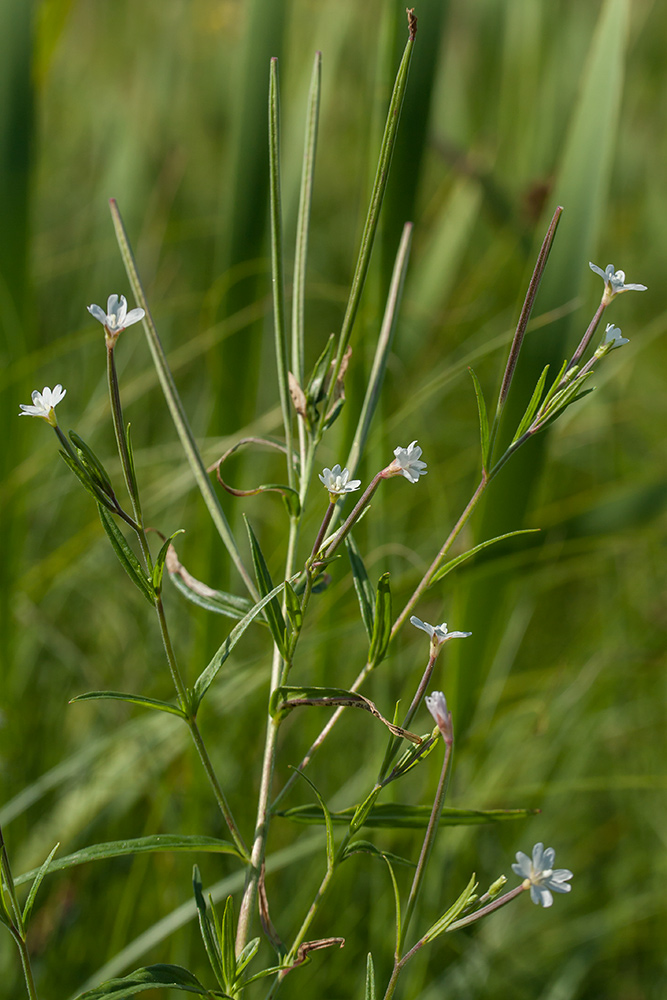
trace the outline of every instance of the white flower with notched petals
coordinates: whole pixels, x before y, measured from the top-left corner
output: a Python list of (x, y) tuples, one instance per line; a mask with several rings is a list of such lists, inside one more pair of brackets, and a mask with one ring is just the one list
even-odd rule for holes
[(621, 329), (610, 323), (606, 327), (605, 336), (600, 346), (605, 347), (610, 351), (629, 343), (628, 339), (623, 337)]
[(37, 390), (33, 391), (31, 395), (33, 405), (19, 404), (21, 412), (18, 416), (27, 415), (44, 418), (53, 428), (57, 425), (57, 421), (54, 410), (56, 405), (64, 398), (66, 391), (60, 384), (57, 384), (52, 391), (49, 387), (45, 387), (41, 393)]
[(435, 691), (430, 695), (426, 695), (425, 702), (426, 706), (436, 723), (446, 743), (451, 746), (453, 739), (452, 714), (447, 707), (446, 699), (443, 692)]
[(110, 335), (117, 335), (125, 328), (143, 319), (146, 312), (141, 308), (135, 308), (128, 312), (126, 297), (113, 294), (108, 297), (106, 314), (100, 306), (93, 304), (87, 307), (90, 314), (104, 326)]
[(641, 284), (625, 283), (625, 272), (621, 270), (615, 271), (614, 266), (610, 263), (604, 271), (599, 267), (591, 262), (589, 262), (589, 267), (597, 274), (602, 277), (605, 283), (605, 291), (604, 296), (608, 303), (615, 295), (629, 290), (642, 291), (647, 290), (647, 286)]
[(422, 449), (418, 446), (415, 439), (407, 448), (397, 447), (394, 451), (395, 458), (387, 468), (387, 475), (397, 475), (401, 474), (413, 484), (418, 482), (420, 476), (427, 474), (426, 467), (426, 463), (420, 460)]
[(449, 632), (446, 622), (435, 626), (421, 620), (415, 616), (412, 616), (409, 621), (416, 627), (422, 630), (428, 634), (431, 640), (431, 644), (437, 648), (445, 642), (455, 638), (469, 637), (472, 633), (468, 632), (457, 631)]
[(518, 875), (523, 878), (526, 888), (530, 887), (530, 894), (533, 902), (544, 907), (550, 907), (553, 902), (552, 892), (563, 893), (570, 892), (572, 887), (567, 883), (573, 877), (573, 873), (566, 869), (554, 869), (555, 850), (551, 848), (544, 849), (542, 842), (533, 846), (532, 859), (522, 852), (516, 852), (517, 863), (512, 865), (512, 870)]
[(349, 480), (350, 473), (347, 468), (341, 469), (341, 465), (337, 464), (331, 469), (325, 468), (319, 478), (328, 491), (331, 497), (341, 496), (354, 491), (358, 490), (361, 484), (361, 480)]

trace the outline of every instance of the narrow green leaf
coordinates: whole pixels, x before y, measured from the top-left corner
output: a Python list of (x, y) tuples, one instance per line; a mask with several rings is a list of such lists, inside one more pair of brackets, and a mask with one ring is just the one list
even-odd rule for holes
[[(371, 828), (420, 829), (427, 827), (432, 811), (431, 806), (413, 806), (394, 803), (374, 805), (363, 826)], [(441, 814), (439, 826), (477, 825), (522, 819), (539, 811), (534, 809), (518, 809), (470, 810), (445, 807)], [(317, 825), (323, 823), (323, 815), (316, 806), (307, 805), (276, 812), (279, 816), (299, 823)], [(352, 806), (342, 810), (330, 812), (331, 822), (335, 824), (349, 824), (357, 808)]]
[(365, 840), (356, 840), (348, 844), (343, 853), (342, 860), (345, 860), (351, 856), (357, 854), (369, 854), (382, 860), (388, 859), (394, 863), (410, 867), (416, 867), (415, 863), (390, 852), (382, 850), (372, 843)]
[(95, 482), (91, 477), (89, 472), (81, 466), (66, 452), (61, 450), (59, 454), (87, 492), (93, 497), (98, 504), (103, 504), (107, 509), (114, 510), (115, 506), (110, 499)]
[(376, 1000), (375, 973), (372, 955), (369, 951), (367, 958), (366, 980), (365, 989), (365, 995), (364, 1000)]
[(176, 715), (182, 718), (186, 718), (185, 713), (178, 707), (172, 703), (139, 695), (129, 693), (110, 691), (94, 691), (73, 697), (69, 702), (71, 704), (88, 701), (99, 700), (117, 700), (136, 704), (142, 707), (161, 711)]
[(382, 575), (378, 582), (375, 601), (375, 611), (372, 636), (369, 654), (369, 662), (372, 667), (376, 667), (386, 656), (391, 636), (392, 616), (392, 606), (390, 584), (390, 574), (387, 572)]
[(285, 586), (285, 606), (290, 624), (294, 633), (299, 634), (301, 630), (303, 622), (303, 615), (301, 603), (290, 583), (286, 581)]
[(516, 431), (511, 443), (515, 443), (529, 427), (539, 406), (550, 365), (547, 364), (543, 369), (534, 390), (530, 400)]
[(482, 459), (482, 466), (485, 471), (489, 460), (489, 450), (490, 434), (488, 417), (486, 405), (481, 385), (476, 374), (472, 368), (468, 368), (472, 378), (477, 401)]
[(141, 566), (137, 558), (125, 539), (110, 513), (98, 501), (98, 511), (103, 527), (120, 562), (126, 572), (151, 605), (154, 605), (155, 597), (152, 586)]
[[(422, 742), (421, 746), (410, 746), (399, 759), (388, 776), (382, 780), (382, 787), (403, 776), (416, 766), (424, 761), (432, 752), (438, 744), (439, 740), (439, 735), (426, 734), (422, 738)], [(390, 755), (388, 754), (384, 766), (388, 766)]]
[(257, 597), (253, 583), (243, 563), (234, 538), (203, 462), (172, 375), (145, 296), (125, 227), (115, 199), (110, 199), (110, 208), (117, 239), (125, 268), (137, 303), (146, 312), (143, 325), (161, 386), (182, 446), (193, 474), (213, 522), (252, 598)]
[(235, 947), (235, 927), (233, 897), (231, 893), (227, 898), (223, 913), (220, 937), (223, 976), (226, 989), (232, 989), (237, 979), (238, 974), (237, 969)]
[(206, 997), (210, 996), (209, 992), (191, 972), (179, 966), (161, 964), (138, 969), (127, 976), (110, 980), (93, 989), (79, 995), (73, 1000), (104, 1000), (109, 997), (113, 1000), (124, 1000), (139, 993), (160, 988), (168, 988), (191, 993)]
[[(257, 539), (247, 518), (244, 517), (251, 548), (256, 580), (261, 597), (265, 597), (268, 593), (274, 589), (272, 580), (265, 560)], [(266, 616), (271, 633), (275, 643), (283, 658), (287, 656), (286, 637), (286, 628), (279, 601), (274, 598), (266, 604)]]
[(313, 370), (305, 390), (306, 397), (309, 411), (313, 420), (317, 418), (317, 406), (324, 397), (327, 385), (327, 378), (333, 358), (335, 346), (335, 335), (331, 334), (325, 347), (315, 363)]
[(432, 926), (426, 933), (425, 937), (427, 942), (432, 941), (447, 929), (466, 908), (475, 892), (477, 885), (475, 873), (473, 873), (468, 884), (455, 902)]
[(566, 372), (568, 367), (568, 360), (566, 359), (563, 363), (558, 373), (541, 404), (541, 409), (544, 410), (548, 406), (556, 392), (560, 383)]
[(178, 529), (169, 536), (160, 548), (152, 573), (152, 584), (156, 593), (160, 593), (162, 588), (162, 583), (165, 563), (169, 549), (173, 539), (181, 533), (184, 533), (184, 529)]
[(401, 910), (400, 895), (394, 871), (391, 862), (386, 855), (382, 857), (389, 871), (394, 895), (395, 911), (395, 948), (396, 954), (400, 954), (399, 950), (402, 934), (402, 917)]
[(323, 819), (326, 829), (326, 845), (327, 867), (327, 873), (332, 873), (334, 864), (334, 840), (332, 816), (323, 798), (311, 779), (307, 776), (303, 770), (294, 769), (296, 773), (309, 784), (317, 798), (319, 803), (320, 823)]
[(237, 975), (239, 976), (244, 970), (258, 951), (260, 943), (260, 938), (257, 937), (248, 942), (239, 955), (236, 962)]
[[(207, 853), (219, 853), (232, 855), (241, 859), (242, 855), (233, 843), (211, 837), (198, 835), (180, 835), (161, 834), (137, 838), (101, 843), (86, 847), (74, 853), (50, 862), (48, 868), (48, 874), (78, 866), (93, 861), (98, 861), (118, 857), (149, 853), (170, 852), (184, 852), (201, 851)], [(15, 885), (25, 884), (35, 878), (41, 869), (33, 869), (15, 878)]]
[(131, 437), (131, 425), (129, 422), (125, 429), (125, 439), (127, 454), (128, 467), (127, 471), (130, 484), (129, 491), (134, 503), (138, 517), (141, 518), (142, 509), (141, 508), (140, 493), (136, 475), (133, 448)]
[(29, 920), (36, 896), (43, 879), (46, 875), (53, 858), (60, 845), (57, 843), (53, 848), (38, 871), (29, 892), (23, 911), (22, 917), (24, 926), (27, 926)]
[(113, 497), (114, 493), (109, 475), (101, 462), (90, 448), (76, 432), (69, 430), (69, 437), (79, 455), (81, 463), (93, 480), (109, 497)]
[(203, 893), (203, 887), (198, 866), (193, 865), (193, 887), (198, 914), (201, 935), (211, 968), (220, 986), (226, 988), (226, 983), (222, 966), (222, 957), (220, 944), (212, 926), (206, 902)]
[(479, 552), (499, 542), (515, 536), (539, 532), (540, 529), (519, 529), (487, 540), (475, 546), (471, 549), (444, 564), (436, 573), (429, 582), (429, 586), (440, 580), (451, 572), (460, 565), (467, 561)]
[(309, 93), (301, 179), (294, 260), (294, 269), (292, 303), (292, 369), (299, 384), (303, 384), (304, 376), (305, 308), (305, 285), (308, 241), (318, 127), (321, 84), (321, 52), (316, 52), (314, 62)]
[[(233, 619), (240, 620), (253, 609), (256, 603), (248, 598), (213, 589), (206, 584), (192, 576), (179, 560), (175, 549), (168, 550), (166, 562), (166, 567), (172, 583), (191, 602), (210, 611)], [(259, 623), (266, 625), (264, 618), (260, 616)]]
[(357, 807), (351, 820), (349, 830), (351, 836), (363, 826), (375, 803), (382, 788), (382, 785), (376, 785), (371, 791), (364, 801)]
[(362, 620), (370, 642), (373, 635), (374, 611), (374, 596), (372, 587), (360, 553), (351, 535), (349, 535), (344, 539), (352, 571), (354, 585), (359, 604)]
[(206, 692), (223, 664), (250, 624), (270, 602), (278, 594), (283, 590), (285, 584), (281, 583), (260, 600), (244, 617), (232, 631), (219, 648), (212, 659), (196, 680), (193, 690), (192, 705), (192, 711), (196, 712)]

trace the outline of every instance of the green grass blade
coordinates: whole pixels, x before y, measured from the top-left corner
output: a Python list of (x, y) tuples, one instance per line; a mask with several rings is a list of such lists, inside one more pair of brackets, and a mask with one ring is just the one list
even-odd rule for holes
[(269, 177), (271, 226), (270, 231), (273, 303), (276, 368), (287, 452), (287, 462), (288, 482), (292, 488), (294, 484), (294, 466), (292, 454), (292, 410), (288, 382), (288, 349), (285, 314), (285, 303), (280, 168), (280, 109), (278, 71), (278, 59), (272, 58), (270, 65), (269, 111)]
[[(241, 858), (240, 853), (233, 843), (208, 836), (162, 834), (116, 841), (97, 844), (81, 849), (69, 855), (50, 861), (46, 873), (51, 873), (71, 868), (94, 861), (106, 860), (117, 857), (160, 852), (186, 852), (197, 851), (228, 854)], [(15, 883), (19, 885), (29, 882), (39, 874), (42, 868), (29, 871), (17, 877)]]
[(130, 693), (111, 691), (93, 691), (71, 698), (69, 704), (82, 702), (102, 700), (111, 700), (127, 702), (143, 707), (176, 715), (182, 718), (186, 718), (185, 713), (173, 704), (160, 700)]
[(157, 332), (139, 276), (133, 254), (121, 215), (115, 200), (110, 199), (110, 208), (117, 239), (123, 261), (137, 304), (145, 310), (144, 328), (153, 360), (163, 393), (182, 446), (196, 482), (216, 529), (251, 596), (256, 599), (257, 593), (243, 562), (230, 528), (204, 464), (186, 415)]

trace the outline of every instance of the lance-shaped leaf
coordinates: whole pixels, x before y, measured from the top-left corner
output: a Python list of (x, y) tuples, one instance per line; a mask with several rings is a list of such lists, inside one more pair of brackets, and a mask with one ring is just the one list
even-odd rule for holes
[(141, 519), (142, 510), (141, 506), (140, 493), (137, 480), (135, 467), (133, 447), (131, 436), (131, 424), (128, 423), (125, 430), (125, 439), (128, 465), (127, 472), (129, 480), (131, 484), (131, 493), (137, 514)]
[(375, 667), (385, 658), (391, 637), (392, 615), (392, 605), (389, 579), (390, 575), (388, 572), (383, 574), (378, 582), (375, 601), (375, 610), (372, 636), (369, 654), (369, 662), (371, 667)]
[(472, 368), (468, 368), (472, 378), (477, 401), (480, 432), (480, 438), (482, 457), (482, 468), (486, 471), (489, 459), (490, 431), (486, 405), (481, 385), (476, 374)]
[(129, 693), (110, 691), (93, 691), (76, 696), (69, 701), (70, 704), (81, 702), (97, 700), (115, 700), (127, 702), (138, 705), (142, 707), (165, 712), (176, 715), (182, 718), (186, 718), (185, 712), (172, 703), (139, 695)]
[(223, 664), (250, 624), (260, 613), (284, 588), (285, 584), (281, 583), (260, 600), (229, 634), (207, 666), (198, 677), (193, 688), (192, 703), (192, 711), (196, 713), (203, 697)]
[(257, 937), (248, 942), (239, 955), (236, 962), (237, 976), (241, 974), (250, 962), (257, 952), (261, 942), (259, 937)]
[(309, 418), (311, 423), (315, 422), (318, 416), (317, 406), (325, 396), (327, 385), (327, 377), (329, 373), (335, 347), (335, 335), (331, 334), (325, 347), (315, 364), (314, 368), (305, 390)]
[(98, 502), (98, 511), (104, 529), (121, 564), (129, 576), (151, 605), (155, 604), (155, 594), (151, 583), (141, 566), (137, 558), (117, 526), (113, 518), (102, 505)]
[(36, 896), (40, 886), (48, 870), (54, 856), (60, 845), (57, 843), (53, 848), (37, 872), (25, 903), (22, 916), (24, 927), (26, 926), (29, 920)]
[[(48, 874), (78, 866), (86, 863), (124, 856), (130, 856), (149, 853), (172, 852), (187, 852), (200, 851), (208, 853), (219, 853), (233, 855), (241, 859), (242, 855), (233, 843), (207, 836), (159, 834), (143, 837), (102, 843), (83, 848), (69, 855), (50, 861), (47, 870)], [(36, 877), (42, 869), (33, 869), (15, 878), (15, 885), (27, 883)]]
[[(254, 608), (255, 603), (248, 598), (238, 596), (211, 588), (206, 584), (192, 576), (179, 560), (175, 549), (172, 545), (168, 550), (165, 564), (172, 583), (191, 602), (210, 611), (233, 619), (240, 620)], [(261, 624), (266, 625), (266, 621), (262, 615), (256, 619)]]
[(349, 830), (351, 836), (363, 826), (366, 819), (374, 805), (382, 788), (380, 784), (376, 784), (364, 801), (357, 807), (351, 820)]
[(290, 583), (286, 581), (285, 586), (285, 608), (291, 626), (294, 633), (299, 634), (301, 630), (303, 622), (303, 613), (300, 601), (296, 594), (294, 589)]
[(162, 588), (163, 575), (168, 552), (172, 541), (179, 533), (184, 533), (184, 529), (179, 529), (166, 539), (161, 548), (156, 559), (152, 574), (152, 584), (156, 593), (160, 593)]
[[(424, 761), (434, 749), (439, 741), (439, 732), (436, 727), (435, 732), (421, 737), (423, 741), (421, 746), (410, 746), (400, 758), (395, 765), (390, 773), (381, 782), (382, 787), (401, 777), (413, 768)], [(386, 767), (390, 758), (388, 753)]]
[(312, 686), (280, 686), (272, 693), (269, 710), (274, 719), (282, 719), (295, 708), (303, 706), (330, 707), (346, 707), (359, 708), (368, 712), (381, 721), (393, 735), (403, 737), (418, 745), (422, 742), (421, 737), (392, 723), (383, 716), (372, 701), (361, 694), (344, 689)]
[(223, 987), (227, 986), (223, 970), (220, 943), (211, 922), (206, 901), (203, 894), (203, 887), (199, 869), (196, 864), (193, 868), (193, 887), (198, 914), (201, 935), (210, 964), (218, 983)]
[(364, 1000), (376, 1000), (375, 974), (372, 954), (369, 952), (367, 956), (367, 965), (366, 974), (365, 993)]
[(222, 971), (226, 990), (232, 990), (237, 979), (238, 975), (235, 948), (235, 927), (233, 897), (231, 893), (227, 898), (223, 914), (222, 925), (219, 931), (220, 946), (222, 961)]
[[(124, 1000), (139, 993), (162, 987), (195, 994), (209, 998), (211, 994), (191, 972), (179, 966), (160, 964), (138, 969), (126, 976), (110, 980), (93, 989), (78, 995), (74, 1000)], [(226, 996), (218, 992), (217, 996)]]
[(115, 497), (109, 475), (101, 462), (90, 448), (77, 433), (71, 430), (69, 430), (69, 437), (76, 450), (82, 466), (89, 474), (91, 478), (104, 494), (111, 498)]
[(468, 906), (474, 897), (477, 886), (476, 877), (474, 872), (468, 884), (455, 902), (432, 926), (426, 933), (424, 937), (424, 943), (430, 942), (436, 938), (446, 930)]
[(334, 863), (334, 839), (332, 819), (331, 813), (319, 791), (310, 778), (305, 774), (303, 770), (295, 769), (295, 773), (305, 780), (312, 789), (318, 800), (320, 813), (326, 828), (326, 845), (327, 867), (327, 875), (333, 871)]
[(351, 535), (349, 535), (344, 539), (352, 571), (354, 585), (359, 604), (362, 620), (370, 641), (373, 635), (374, 611), (374, 596), (372, 587), (360, 553)]
[(518, 426), (511, 443), (515, 443), (523, 434), (529, 428), (538, 408), (543, 392), (550, 365), (546, 365), (542, 371), (534, 390), (525, 412)]
[(481, 551), (500, 542), (515, 536), (539, 532), (540, 529), (522, 529), (510, 532), (485, 541), (475, 546), (471, 549), (445, 563), (435, 574), (429, 582), (429, 586), (440, 580), (462, 564), (466, 562)]
[[(418, 806), (393, 803), (374, 805), (363, 825), (370, 828), (420, 829), (427, 827), (432, 811), (432, 806)], [(521, 819), (540, 811), (536, 809), (513, 809), (473, 810), (444, 807), (440, 819), (440, 826), (479, 825)], [(276, 815), (304, 824), (321, 824), (324, 818), (317, 807), (307, 805), (276, 812)], [(358, 806), (352, 806), (342, 810), (331, 812), (331, 819), (334, 824), (349, 824)]]
[[(255, 574), (259, 592), (262, 597), (266, 597), (274, 588), (270, 573), (257, 539), (248, 520), (244, 517), (250, 543)], [(286, 627), (278, 599), (273, 597), (266, 605), (266, 618), (274, 641), (283, 658), (287, 656), (286, 633)]]
[(64, 450), (60, 450), (59, 454), (87, 492), (94, 498), (97, 503), (103, 505), (110, 510), (116, 510), (116, 505), (105, 492), (92, 478), (90, 472), (81, 465), (77, 463), (73, 457)]

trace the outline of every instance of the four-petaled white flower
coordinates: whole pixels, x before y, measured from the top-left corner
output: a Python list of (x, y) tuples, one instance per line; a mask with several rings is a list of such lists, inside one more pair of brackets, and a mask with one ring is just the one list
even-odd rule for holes
[(325, 468), (319, 478), (328, 491), (332, 498), (343, 495), (350, 492), (356, 491), (361, 486), (361, 480), (349, 480), (350, 473), (347, 468), (341, 469), (341, 465), (337, 464), (331, 469)]
[(412, 483), (417, 483), (421, 475), (427, 475), (426, 463), (420, 460), (422, 449), (418, 446), (415, 439), (407, 448), (397, 447), (394, 451), (395, 458), (386, 470), (387, 475), (402, 475)]
[(608, 323), (606, 327), (605, 335), (600, 347), (603, 348), (607, 348), (607, 353), (630, 342), (628, 339), (623, 337), (621, 329), (615, 326), (611, 323)]
[(91, 304), (87, 308), (91, 315), (103, 325), (111, 336), (115, 338), (123, 329), (143, 319), (146, 312), (141, 308), (135, 308), (128, 312), (126, 297), (113, 294), (108, 297), (106, 314), (101, 307), (95, 304)]
[(446, 743), (451, 746), (453, 739), (452, 714), (447, 707), (446, 699), (443, 692), (439, 691), (434, 691), (431, 695), (427, 695), (425, 699), (426, 706), (436, 723)]
[(625, 283), (625, 272), (621, 270), (615, 271), (614, 266), (610, 263), (604, 271), (599, 267), (591, 262), (589, 262), (589, 267), (597, 274), (602, 277), (605, 283), (605, 288), (604, 297), (607, 303), (616, 295), (629, 290), (644, 291), (648, 287), (642, 284)]
[(64, 398), (67, 390), (63, 389), (62, 384), (57, 384), (52, 391), (49, 387), (45, 387), (41, 393), (37, 389), (31, 393), (33, 405), (29, 405), (19, 404), (21, 412), (18, 416), (27, 415), (44, 418), (53, 428), (57, 425), (57, 421), (54, 410), (55, 406)]
[(415, 616), (411, 616), (410, 621), (414, 626), (426, 632), (429, 636), (431, 640), (431, 645), (436, 649), (448, 640), (455, 638), (469, 637), (472, 633), (459, 631), (449, 632), (445, 622), (435, 626), (421, 620)]
[(573, 877), (573, 873), (566, 869), (554, 869), (555, 850), (551, 848), (544, 849), (542, 842), (533, 846), (532, 859), (522, 852), (516, 852), (517, 863), (512, 865), (512, 870), (523, 879), (526, 888), (530, 887), (531, 898), (534, 903), (549, 908), (553, 902), (552, 892), (565, 893), (570, 892), (572, 887), (567, 882)]

